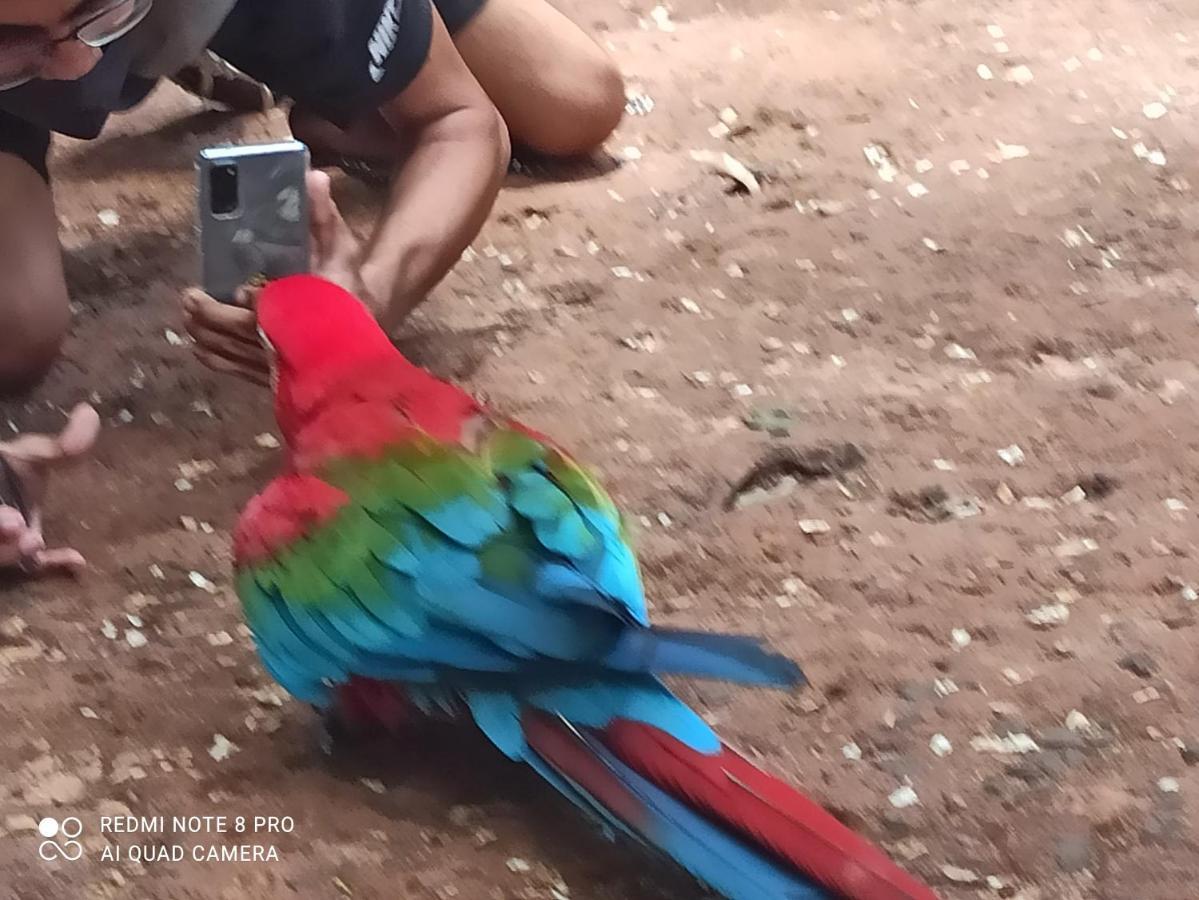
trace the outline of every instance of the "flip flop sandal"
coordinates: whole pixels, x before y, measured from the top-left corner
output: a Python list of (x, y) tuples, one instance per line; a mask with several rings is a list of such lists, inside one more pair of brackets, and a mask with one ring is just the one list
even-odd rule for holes
[(280, 98), (267, 87), (248, 76), (210, 51), (206, 51), (199, 60), (176, 73), (171, 80), (193, 95), (219, 104), (233, 111), (243, 113), (264, 112), (279, 104)]

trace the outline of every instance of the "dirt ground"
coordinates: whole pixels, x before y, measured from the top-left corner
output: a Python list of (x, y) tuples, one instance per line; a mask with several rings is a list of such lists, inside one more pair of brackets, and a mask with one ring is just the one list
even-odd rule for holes
[[(642, 525), (639, 544), (657, 622), (759, 632), (804, 663), (813, 687), (794, 696), (705, 684), (680, 687), (733, 742), (799, 784), (951, 898), (1182, 900), (1196, 895), (1199, 714), (1195, 712), (1199, 387), (1197, 128), (1199, 41), (1187, 4), (1130, 0), (881, 0), (875, 3), (678, 0), (666, 17), (629, 2), (571, 5), (617, 56), (639, 101), (595, 167), (513, 178), (482, 238), (412, 324), (402, 346), (414, 357), (559, 438), (597, 466)], [(229, 586), (229, 531), (241, 503), (273, 473), (278, 453), (259, 444), (272, 427), (266, 395), (201, 370), (178, 340), (177, 292), (195, 279), (191, 158), (202, 144), (283, 134), (283, 115), (228, 118), (167, 87), (91, 146), (61, 141), (53, 165), (77, 323), (62, 366), (28, 406), (4, 410), (16, 427), (50, 425), (75, 400), (91, 397), (107, 423), (96, 458), (57, 482), (50, 530), (93, 560), (87, 580), (3, 588), (0, 613), (0, 869), (9, 898), (685, 898), (702, 896), (686, 879), (600, 837), (545, 788), (472, 737), (438, 731), (326, 758), (307, 710), (278, 697), (254, 657)], [(230, 816), (228, 834), (100, 834), (100, 815)], [(83, 821), (84, 860), (41, 862), (33, 823), (48, 814)], [(194, 845), (269, 844), (277, 862), (194, 862)], [(694, 151), (728, 152), (758, 176), (760, 191), (742, 192)], [(377, 201), (373, 190), (341, 177), (337, 193), (360, 224)], [(235, 833), (235, 816), (292, 816), (290, 834)], [(814, 471), (812, 449), (851, 443), (862, 464)], [(182, 843), (184, 861), (128, 861), (133, 844)]]

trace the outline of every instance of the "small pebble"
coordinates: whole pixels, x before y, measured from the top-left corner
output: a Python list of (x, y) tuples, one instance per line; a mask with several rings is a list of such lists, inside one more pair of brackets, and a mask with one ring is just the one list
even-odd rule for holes
[(997, 453), (1001, 460), (1010, 466), (1019, 466), (1024, 463), (1026, 458), (1022, 449), (1017, 445), (1014, 444), (1007, 447), (999, 449)]
[(208, 753), (212, 759), (218, 762), (225, 760), (233, 753), (238, 750), (237, 746), (231, 742), (223, 735), (215, 733), (212, 746), (208, 749)]
[(515, 873), (528, 873), (531, 869), (530, 863), (523, 859), (514, 857), (508, 859), (506, 863), (509, 870)]
[(1028, 157), (1030, 153), (1029, 149), (1024, 145), (1012, 144), (1007, 144), (1001, 141), (996, 143), (999, 150), (1000, 158), (1005, 161), (1009, 161)]
[(950, 741), (943, 734), (934, 734), (930, 741), (930, 749), (937, 757), (944, 757), (952, 753), (952, 746)]
[(951, 882), (962, 884), (972, 884), (977, 883), (980, 879), (977, 873), (971, 870), (951, 865), (941, 865), (941, 873)]
[(801, 531), (807, 535), (815, 535), (828, 533), (832, 529), (827, 521), (820, 519), (802, 519), (798, 524)]
[(1151, 120), (1157, 120), (1167, 115), (1168, 109), (1162, 102), (1151, 102), (1143, 105), (1143, 113), (1145, 117)]
[(125, 632), (125, 640), (130, 647), (136, 649), (145, 646), (148, 642), (143, 632), (136, 629), (127, 629)]
[(1026, 65), (1018, 65), (1007, 70), (1005, 74), (1005, 80), (1017, 84), (1022, 85), (1031, 83), (1034, 79), (1033, 71)]
[(958, 693), (959, 689), (957, 685), (952, 679), (945, 678), (934, 680), (934, 691), (938, 696), (943, 697)]
[(889, 795), (889, 802), (894, 808), (901, 809), (908, 808), (920, 803), (918, 796), (912, 787), (905, 785), (898, 788)]
[(977, 356), (973, 351), (956, 343), (952, 343), (945, 347), (945, 355), (954, 360), (977, 361)]
[(1040, 751), (1039, 745), (1027, 734), (1023, 733), (1007, 734), (1003, 738), (993, 735), (981, 735), (971, 739), (971, 748), (977, 752), (988, 752), (1005, 755), (1024, 754)]
[(760, 342), (761, 348), (768, 352), (777, 352), (782, 350), (785, 345), (781, 340), (775, 337), (769, 336), (763, 338)]
[(956, 628), (951, 631), (951, 640), (955, 648), (960, 650), (970, 645), (972, 638), (968, 630), (960, 628)]
[(216, 585), (199, 572), (191, 571), (188, 575), (189, 581), (196, 587), (211, 593), (215, 593)]
[(1060, 498), (1063, 503), (1068, 504), (1076, 504), (1085, 501), (1087, 497), (1085, 490), (1080, 486), (1077, 485)]
[(856, 743), (850, 742), (842, 747), (842, 754), (844, 758), (850, 761), (859, 761), (862, 757), (862, 750)]
[(1179, 781), (1175, 778), (1171, 777), (1162, 777), (1157, 782), (1158, 789), (1163, 793), (1179, 793), (1181, 789)]
[(1091, 729), (1091, 724), (1085, 715), (1077, 710), (1071, 710), (1067, 715), (1065, 719), (1065, 726), (1072, 731), (1087, 731)]
[(1137, 691), (1132, 694), (1132, 699), (1139, 704), (1145, 704), (1160, 699), (1160, 693), (1155, 687), (1148, 687)]
[(1048, 628), (1064, 624), (1068, 621), (1070, 612), (1067, 606), (1059, 603), (1043, 605), (1026, 614), (1025, 618), (1032, 626), (1040, 628)]
[(1075, 538), (1074, 540), (1064, 541), (1053, 548), (1053, 555), (1063, 559), (1071, 559), (1077, 556), (1084, 556), (1089, 553), (1093, 553), (1099, 549), (1099, 542), (1089, 538)]

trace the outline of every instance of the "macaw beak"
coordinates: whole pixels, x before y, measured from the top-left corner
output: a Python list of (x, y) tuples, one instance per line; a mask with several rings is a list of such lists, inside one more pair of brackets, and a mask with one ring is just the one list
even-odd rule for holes
[(267, 351), (269, 362), (270, 385), (273, 392), (278, 390), (278, 355), (275, 347), (260, 325), (256, 330), (260, 342)]

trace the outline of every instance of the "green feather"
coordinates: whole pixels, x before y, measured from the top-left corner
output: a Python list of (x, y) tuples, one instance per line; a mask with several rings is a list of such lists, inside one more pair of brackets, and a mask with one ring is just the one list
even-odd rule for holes
[(543, 459), (547, 450), (542, 444), (526, 434), (515, 430), (500, 429), (490, 432), (482, 449), (481, 454), (493, 472), (499, 475), (527, 469), (534, 463)]
[(499, 584), (524, 587), (532, 584), (534, 576), (534, 562), (530, 554), (530, 548), (538, 546), (536, 536), (528, 522), (518, 517), (508, 531), (498, 535), (485, 544), (478, 552), (483, 576)]
[(617, 509), (609, 496), (594, 478), (583, 468), (559, 452), (550, 454), (547, 466), (550, 475), (568, 497), (578, 505), (616, 515)]

